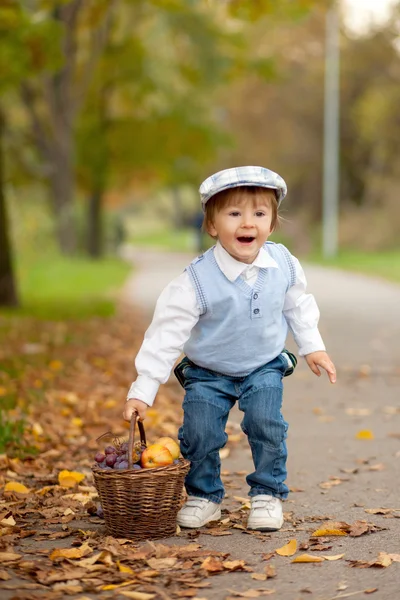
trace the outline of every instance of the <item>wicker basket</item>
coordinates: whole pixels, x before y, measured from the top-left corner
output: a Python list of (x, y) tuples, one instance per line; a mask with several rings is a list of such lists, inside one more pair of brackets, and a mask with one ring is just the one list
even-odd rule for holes
[(129, 468), (124, 470), (104, 470), (95, 465), (92, 469), (95, 484), (104, 514), (105, 524), (107, 533), (115, 537), (120, 537), (138, 540), (159, 538), (174, 535), (176, 531), (176, 517), (181, 504), (184, 479), (190, 467), (189, 461), (181, 458), (179, 462), (167, 466), (137, 470), (132, 470), (132, 453), (134, 442), (135, 424), (138, 424), (141, 444), (147, 446), (144, 428), (142, 422), (137, 419), (137, 413), (131, 419), (128, 456), (129, 460)]

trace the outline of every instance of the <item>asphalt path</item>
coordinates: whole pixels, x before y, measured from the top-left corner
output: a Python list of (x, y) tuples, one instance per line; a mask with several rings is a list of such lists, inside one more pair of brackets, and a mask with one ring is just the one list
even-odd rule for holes
[[(310, 292), (316, 296), (321, 313), (320, 330), (338, 373), (338, 384), (330, 385), (326, 376), (316, 377), (301, 359), (294, 375), (285, 380), (284, 415), (289, 424), (288, 451), (288, 484), (293, 491), (284, 505), (286, 521), (281, 531), (271, 534), (251, 535), (239, 529), (228, 536), (213, 536), (202, 530), (197, 539), (204, 547), (229, 552), (231, 560), (245, 560), (258, 573), (263, 573), (267, 563), (261, 558), (295, 538), (308, 554), (322, 556), (345, 554), (341, 559), (310, 564), (294, 564), (291, 557), (274, 556), (269, 562), (275, 567), (277, 576), (264, 582), (252, 579), (250, 573), (231, 573), (212, 578), (212, 587), (199, 591), (199, 598), (224, 599), (234, 590), (240, 592), (275, 589), (273, 596), (282, 600), (330, 600), (334, 598), (367, 597), (367, 593), (380, 600), (400, 600), (400, 563), (394, 562), (388, 567), (354, 567), (350, 561), (375, 562), (380, 552), (400, 555), (400, 318), (400, 286), (377, 278), (304, 264)], [(123, 300), (142, 309), (146, 326), (150, 321), (156, 300), (162, 288), (190, 262), (192, 255), (150, 251), (126, 247), (123, 255), (135, 264), (135, 271), (123, 290)], [(227, 496), (223, 504), (226, 516), (241, 506), (240, 498), (247, 495), (244, 473), (253, 469), (245, 435), (240, 435), (241, 413), (233, 408), (228, 425), (233, 443), (229, 443), (223, 465)], [(325, 545), (332, 548), (318, 552), (311, 552), (310, 534), (327, 519), (351, 523), (363, 521), (383, 529), (356, 537), (344, 536), (327, 538)], [(183, 531), (183, 537), (171, 538), (168, 544), (188, 543)], [(288, 347), (295, 351), (294, 341), (289, 338)], [(178, 387), (172, 377), (168, 385)], [(374, 509), (386, 509), (376, 515)]]

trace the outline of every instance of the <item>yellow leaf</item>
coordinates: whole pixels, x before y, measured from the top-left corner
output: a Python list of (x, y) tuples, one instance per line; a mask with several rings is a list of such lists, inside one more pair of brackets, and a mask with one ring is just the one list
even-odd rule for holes
[(49, 557), (52, 561), (58, 558), (74, 559), (81, 558), (91, 553), (93, 550), (86, 541), (84, 544), (77, 548), (73, 548), (57, 549), (53, 550)]
[(370, 430), (361, 430), (355, 435), (356, 439), (371, 440), (375, 439), (374, 438), (374, 435), (372, 431)]
[(316, 537), (335, 536), (345, 536), (348, 534), (344, 531), (339, 529), (319, 529), (312, 533), (311, 537)]
[(71, 420), (71, 425), (75, 427), (82, 427), (83, 425), (83, 421), (80, 417), (76, 417)]
[(31, 491), (27, 487), (20, 483), (11, 481), (6, 484), (4, 490), (6, 492), (15, 492), (21, 494), (27, 494)]
[(63, 366), (63, 364), (61, 361), (57, 360), (52, 360), (49, 364), (49, 368), (52, 370), (56, 371), (60, 370)]
[(119, 560), (117, 560), (117, 563), (119, 571), (123, 573), (127, 573), (134, 574), (134, 571), (129, 567), (122, 564), (121, 564)]
[(147, 593), (132, 591), (123, 591), (119, 593), (124, 596), (133, 600), (151, 600), (155, 598), (155, 594)]
[(287, 544), (282, 547), (274, 551), (279, 555), (284, 556), (290, 556), (294, 555), (297, 549), (297, 543), (296, 539), (291, 539)]
[(345, 556), (344, 552), (343, 554), (335, 555), (324, 555), (324, 557), (323, 557), (325, 560), (332, 561), (338, 560), (344, 557)]
[(73, 471), (64, 470), (59, 473), (58, 478), (59, 483), (61, 487), (70, 488), (74, 487), (76, 484), (81, 482), (86, 476), (81, 473)]
[(116, 400), (112, 399), (108, 399), (110, 400), (105, 401), (103, 405), (103, 408), (109, 409), (107, 408), (113, 408), (115, 407), (117, 403)]
[(312, 555), (304, 554), (298, 556), (290, 562), (294, 563), (316, 563), (323, 562), (324, 558)]
[(126, 581), (120, 584), (109, 584), (102, 587), (101, 589), (105, 591), (116, 589), (121, 587), (125, 587), (137, 583), (137, 579), (133, 580)]
[(41, 495), (46, 495), (49, 491), (53, 490), (56, 486), (52, 485), (47, 485), (49, 486), (45, 486), (35, 491), (36, 494)]
[(37, 439), (44, 435), (43, 434), (44, 432), (42, 427), (39, 423), (35, 422), (32, 427), (32, 432), (33, 434), (36, 439)]
[(5, 396), (7, 393), (7, 391), (5, 387), (0, 386), (0, 397)]

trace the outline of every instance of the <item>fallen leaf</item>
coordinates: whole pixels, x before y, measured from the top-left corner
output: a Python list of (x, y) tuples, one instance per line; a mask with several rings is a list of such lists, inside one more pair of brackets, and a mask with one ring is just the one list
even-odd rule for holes
[(71, 488), (82, 481), (85, 477), (85, 475), (79, 472), (74, 471), (62, 470), (58, 476), (59, 486), (66, 488)]
[(10, 552), (0, 552), (0, 563), (10, 562), (18, 560), (23, 556), (21, 555), (16, 553)]
[(4, 488), (4, 492), (14, 492), (20, 494), (26, 494), (30, 493), (31, 490), (29, 489), (24, 485), (18, 482), (12, 481), (11, 481), (6, 484)]
[(164, 558), (152, 558), (148, 560), (147, 559), (147, 564), (153, 569), (159, 570), (163, 570), (172, 568), (177, 562), (177, 558), (173, 557), (168, 557)]
[(77, 548), (73, 548), (57, 549), (53, 550), (49, 557), (53, 561), (59, 558), (72, 559), (82, 558), (82, 557), (92, 553), (93, 550), (86, 542)]
[(201, 565), (201, 568), (204, 569), (209, 572), (219, 572), (224, 570), (224, 568), (221, 561), (211, 556), (210, 556), (205, 559)]
[(281, 556), (293, 556), (297, 550), (297, 541), (296, 539), (292, 539), (285, 545), (275, 550), (276, 554), (280, 555)]
[(134, 591), (120, 591), (119, 594), (131, 599), (132, 600), (151, 600), (155, 598), (155, 594), (150, 593), (146, 593)]
[(345, 556), (344, 552), (343, 554), (335, 555), (324, 555), (323, 559), (330, 561), (335, 561), (340, 559), (344, 557)]
[(307, 554), (303, 554), (298, 556), (290, 562), (294, 563), (319, 563), (324, 561), (324, 558)]
[[(126, 587), (130, 585), (137, 584), (138, 582), (136, 579), (135, 580), (131, 580), (118, 584), (111, 584), (105, 585), (100, 588), (104, 591), (107, 591), (117, 589), (122, 587)], [(121, 593), (123, 592), (118, 592)]]
[(374, 435), (372, 431), (367, 429), (365, 430), (361, 430), (357, 433), (355, 437), (356, 439), (365, 440), (372, 440), (374, 439)]
[(393, 512), (393, 509), (385, 508), (374, 508), (372, 509), (364, 509), (365, 512), (369, 514), (382, 514), (384, 515)]
[(319, 537), (338, 536), (346, 536), (347, 534), (346, 532), (340, 529), (318, 529), (312, 533), (310, 537)]
[(225, 569), (229, 571), (246, 570), (246, 562), (243, 560), (236, 560), (232, 561), (223, 561), (222, 565)]

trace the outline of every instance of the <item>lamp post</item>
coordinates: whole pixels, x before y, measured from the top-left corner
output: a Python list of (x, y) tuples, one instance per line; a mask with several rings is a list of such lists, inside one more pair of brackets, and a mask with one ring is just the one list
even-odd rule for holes
[(338, 204), (339, 182), (339, 21), (338, 10), (335, 0), (328, 11), (326, 17), (326, 40), (325, 73), (324, 118), (324, 143), (323, 166), (323, 236), (322, 245), (324, 259), (336, 256), (338, 248)]

